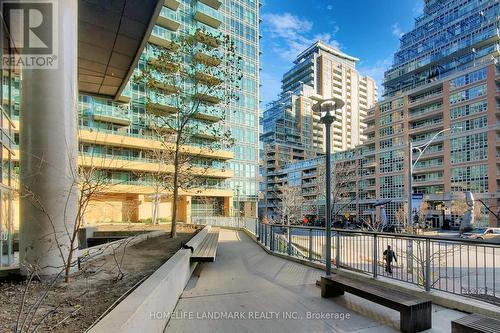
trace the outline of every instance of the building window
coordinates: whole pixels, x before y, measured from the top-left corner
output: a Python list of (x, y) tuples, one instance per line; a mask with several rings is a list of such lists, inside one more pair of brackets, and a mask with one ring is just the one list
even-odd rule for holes
[(451, 125), (452, 133), (458, 133), (466, 131), (469, 131), (482, 128), (488, 126), (488, 120), (486, 116), (476, 118), (467, 120), (459, 122), (457, 122)]
[(451, 190), (457, 192), (470, 191), (476, 193), (484, 193), (488, 191), (488, 167), (486, 163), (481, 165), (461, 167), (451, 168)]
[(380, 178), (380, 188), (381, 198), (401, 198), (404, 194), (404, 188), (403, 175), (398, 175), (396, 176), (384, 176)]
[(487, 91), (487, 86), (488, 85), (485, 84), (477, 86), (471, 88), (460, 91), (456, 93), (451, 94), (449, 98), (450, 105), (456, 104), (465, 101), (486, 95)]
[(478, 102), (461, 106), (452, 108), (450, 110), (451, 119), (456, 119), (458, 118), (467, 116), (478, 113), (485, 112), (487, 111), (488, 104), (486, 100), (483, 100)]
[(450, 140), (451, 144), (451, 163), (453, 164), (474, 161), (483, 160), (488, 158), (488, 147), (487, 132), (456, 138)]
[(464, 86), (478, 81), (485, 80), (487, 76), (487, 68), (483, 68), (483, 69), (478, 70), (456, 78), (450, 81), (450, 87), (452, 88), (456, 88)]
[(380, 173), (386, 173), (395, 172), (403, 170), (403, 160), (404, 162), (403, 152), (400, 150), (393, 150), (391, 151), (381, 152), (380, 155), (379, 166), (380, 164)]

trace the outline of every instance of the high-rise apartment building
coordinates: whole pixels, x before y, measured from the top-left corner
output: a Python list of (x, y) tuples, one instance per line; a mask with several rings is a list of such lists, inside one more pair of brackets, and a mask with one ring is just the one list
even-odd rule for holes
[[(199, 117), (200, 131), (196, 137), (196, 141), (183, 148), (187, 154), (192, 154), (195, 165), (208, 170), (197, 177), (200, 187), (181, 191), (178, 217), (179, 221), (190, 221), (190, 216), (211, 216), (237, 214), (257, 216), (258, 160), (259, 40), (259, 2), (255, 0), (165, 0), (156, 18), (150, 35), (146, 37), (144, 50), (136, 64), (136, 73), (154, 63), (155, 49), (169, 50), (180, 35), (193, 35), (202, 43), (210, 43), (210, 38), (204, 38), (203, 34), (218, 38), (228, 35), (234, 42), (237, 54), (242, 58), (242, 77), (238, 101), (232, 103), (228, 109), (221, 112), (201, 108)], [(146, 171), (155, 169), (155, 161), (151, 161), (149, 150), (161, 148), (160, 142), (156, 141), (149, 108), (156, 108), (158, 112), (171, 112), (174, 107), (167, 88), (158, 85), (154, 88), (136, 83), (133, 74), (120, 95), (113, 99), (106, 93), (107, 84), (113, 83), (113, 77), (106, 82), (93, 82), (91, 69), (81, 73), (87, 80), (80, 80), (80, 90), (78, 115), (79, 135), (79, 165), (98, 167), (116, 184), (109, 187), (109, 193), (104, 193), (90, 205), (85, 217), (86, 222), (137, 221), (150, 219), (152, 215), (154, 184)], [(209, 133), (203, 133), (203, 124), (222, 120), (220, 114), (225, 114), (224, 125), (230, 130), (235, 142), (230, 151), (204, 149), (208, 141), (213, 140)], [(158, 207), (160, 219), (171, 219), (171, 199), (166, 190)], [(94, 87), (101, 89), (96, 93), (87, 93)], [(23, 111), (16, 110), (14, 117)], [(19, 155), (14, 159), (17, 166)], [(166, 172), (171, 169), (165, 165)]]
[[(248, 216), (256, 216), (257, 204), (258, 142), (259, 30), (259, 2), (255, 0), (196, 0), (167, 0), (158, 17), (138, 67), (147, 66), (155, 48), (169, 48), (178, 35), (199, 34), (205, 31), (214, 36), (228, 35), (234, 41), (238, 55), (243, 59), (241, 90), (238, 101), (233, 103), (226, 113), (225, 125), (230, 130), (235, 142), (232, 151), (217, 151), (204, 154), (199, 159), (200, 166), (211, 168), (210, 176), (201, 176), (202, 190), (184, 194), (181, 199), (182, 205), (181, 220), (189, 220), (189, 215), (197, 216), (224, 215), (232, 214), (233, 208)], [(83, 155), (90, 150), (111, 158), (122, 158), (126, 160), (138, 161), (146, 156), (144, 147), (152, 146), (149, 137), (154, 133), (148, 125), (144, 103), (146, 94), (154, 94), (153, 99), (161, 107), (168, 107), (168, 94), (160, 89), (150, 92), (130, 81), (127, 94), (122, 101), (111, 101), (83, 95), (80, 98), (80, 122), (87, 130), (103, 133), (103, 140), (99, 144), (87, 143), (83, 145)], [(123, 200), (144, 203), (144, 208), (138, 207), (139, 220), (150, 214), (147, 196), (136, 195), (137, 187), (131, 186), (125, 192)], [(131, 163), (122, 163), (124, 168), (111, 172), (110, 176), (119, 180), (124, 180), (132, 184), (144, 182), (134, 170), (126, 170)], [(193, 154), (198, 155), (208, 137), (201, 132), (197, 143), (193, 143)], [(161, 217), (169, 219), (170, 205), (167, 198), (160, 208)], [(211, 117), (200, 117), (200, 122), (221, 120)], [(115, 136), (115, 140), (108, 139)], [(129, 144), (136, 141), (136, 145)]]
[(361, 145), (364, 139), (362, 132), (365, 126), (364, 122), (368, 109), (375, 104), (377, 97), (377, 90), (375, 82), (372, 78), (361, 75), (356, 69), (358, 59), (322, 42), (318, 41), (298, 55), (291, 70), (283, 75), (282, 84), (282, 91), (279, 98), (270, 104), (262, 119), (263, 131), (261, 138), (262, 143), (261, 190), (264, 194), (261, 203), (261, 213), (267, 215), (272, 215), (273, 207), (280, 204), (279, 194), (274, 190), (278, 180), (275, 175), (287, 164), (314, 157), (324, 152), (324, 127), (320, 122), (320, 116), (312, 113), (312, 106), (317, 100), (335, 97), (343, 100), (347, 103), (343, 108), (336, 111), (336, 118), (332, 126), (332, 151), (339, 152)]
[[(14, 149), (14, 125), (12, 119), (12, 115), (16, 106), (19, 106), (19, 71), (0, 64), (1, 77), (0, 96), (1, 96), (0, 117), (2, 135), (0, 137), (1, 151), (0, 178), (0, 268), (11, 265), (14, 261), (14, 247), (13, 249), (15, 223), (13, 199), (15, 192), (15, 183), (12, 175), (13, 169)], [(0, 56), (9, 55), (12, 51), (9, 46), (9, 40), (7, 36), (2, 33), (0, 44)]]
[[(387, 209), (389, 219), (395, 223), (397, 211), (405, 208), (408, 194), (409, 142), (416, 146), (425, 145), (437, 134), (443, 131), (427, 148), (414, 168), (412, 193), (422, 193), (427, 204), (427, 219), (436, 227), (450, 223), (459, 223), (460, 212), (453, 212), (454, 201), (463, 199), (463, 191), (470, 191), (485, 204), (479, 203), (476, 208), (478, 223), (498, 225), (496, 217), (488, 212), (488, 207), (495, 214), (499, 213), (498, 169), (498, 134), (500, 129), (498, 125), (500, 70), (498, 63), (500, 52), (500, 2), (493, 0), (427, 0), (425, 6), (424, 13), (416, 19), (414, 29), (402, 36), (400, 49), (395, 53), (393, 66), (385, 73), (385, 99), (369, 111), (366, 121), (368, 126), (365, 131), (367, 156), (377, 161), (372, 169), (372, 181), (376, 186), (365, 189), (375, 198), (392, 200)], [(415, 150), (413, 164), (418, 154)]]
[(363, 139), (362, 131), (365, 127), (363, 120), (367, 113), (368, 109), (374, 105), (377, 99), (377, 89), (375, 81), (371, 78), (360, 74), (356, 69), (356, 64), (359, 59), (346, 54), (333, 47), (329, 46), (322, 42), (318, 41), (298, 55), (291, 70), (284, 74), (282, 82), (282, 92), (284, 93), (295, 90), (303, 85), (307, 85), (313, 88), (312, 96), (326, 99), (334, 97), (342, 99), (346, 104), (339, 112), (332, 127), (332, 151), (336, 152), (352, 148), (362, 143)]

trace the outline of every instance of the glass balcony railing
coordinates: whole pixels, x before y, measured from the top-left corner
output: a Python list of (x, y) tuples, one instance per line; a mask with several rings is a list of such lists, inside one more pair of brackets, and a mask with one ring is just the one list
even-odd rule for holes
[(160, 12), (160, 16), (177, 22), (178, 20), (178, 12), (166, 7), (162, 7), (161, 11)]
[(418, 161), (414, 168), (417, 169), (424, 169), (438, 167), (442, 167), (443, 165), (443, 161), (442, 159), (438, 159), (436, 160), (428, 160)]
[[(135, 180), (115, 178), (110, 179), (110, 183), (116, 185), (120, 185), (143, 186), (152, 186), (156, 183), (152, 180)], [(197, 184), (193, 184), (193, 188), (199, 187), (205, 189), (215, 189), (228, 190), (230, 186), (224, 182), (219, 183), (215, 182), (200, 182)]]
[(217, 49), (218, 48), (208, 49), (200, 45), (197, 45), (194, 49), (195, 59), (199, 61), (205, 65), (213, 66), (217, 66), (221, 61), (224, 55), (221, 50)]
[(198, 41), (207, 45), (214, 48), (220, 45), (221, 41), (223, 35), (222, 32), (208, 25), (204, 24), (200, 22), (197, 22), (196, 26), (191, 29), (190, 33), (194, 35)]
[(197, 2), (195, 9), (195, 14), (194, 18), (198, 21), (206, 24), (214, 28), (218, 28), (222, 22), (222, 14), (217, 10), (201, 2)]
[(151, 91), (148, 95), (149, 103), (155, 104), (168, 107), (174, 109), (178, 108), (177, 107), (177, 99), (174, 97), (156, 92), (155, 91)]
[(176, 31), (179, 27), (180, 25), (178, 12), (166, 7), (162, 7), (157, 23), (171, 30), (172, 30)]
[(175, 33), (163, 27), (156, 25), (153, 28), (151, 35), (165, 40), (168, 41), (173, 42), (175, 39)]
[(93, 108), (93, 114), (95, 115), (99, 115), (108, 116), (114, 118), (130, 121), (128, 117), (128, 111), (122, 107), (114, 105), (107, 105), (96, 103), (94, 103)]
[[(109, 161), (114, 161), (118, 160), (125, 161), (130, 161), (140, 163), (156, 163), (160, 162), (157, 159), (140, 156), (123, 155), (113, 154), (109, 154), (98, 151), (80, 151), (79, 154), (86, 157), (93, 158), (100, 158), (105, 159)], [(227, 162), (223, 162), (215, 160), (209, 162), (197, 161), (193, 161), (189, 163), (195, 167), (204, 168), (208, 168), (216, 170), (224, 170), (228, 169), (229, 164)], [(133, 166), (131, 163), (129, 166)]]
[(198, 117), (209, 120), (220, 120), (223, 118), (224, 114), (224, 110), (221, 108), (216, 108), (208, 106), (202, 105), (200, 105), (197, 110), (197, 114), (200, 116)]
[(193, 96), (193, 98), (212, 104), (216, 104), (220, 103), (220, 101), (224, 99), (224, 94), (221, 90), (216, 91), (204, 92), (202, 94), (202, 91), (206, 91), (206, 89), (199, 89), (199, 91), (194, 91), (196, 90), (191, 88), (186, 90), (186, 94)]
[(79, 112), (84, 115), (93, 117), (95, 120), (117, 124), (125, 125), (129, 125), (131, 121), (129, 117), (129, 112), (127, 104), (121, 104), (117, 103), (107, 104), (97, 99), (92, 98), (88, 96), (81, 96), (79, 104)]
[[(146, 131), (143, 133), (136, 133), (130, 132), (130, 129), (124, 127), (125, 131), (121, 130), (113, 130), (91, 126), (80, 125), (78, 130), (84, 131), (88, 131), (94, 133), (101, 133), (111, 135), (123, 136), (128, 137), (147, 140), (157, 141), (159, 137), (151, 132)], [(186, 143), (185, 147), (190, 147), (202, 149), (210, 147), (211, 140), (206, 140), (194, 139), (188, 143)], [(213, 149), (209, 149), (207, 152), (211, 153), (215, 151)], [(197, 153), (198, 157), (201, 154)], [(217, 151), (214, 152), (217, 153)]]

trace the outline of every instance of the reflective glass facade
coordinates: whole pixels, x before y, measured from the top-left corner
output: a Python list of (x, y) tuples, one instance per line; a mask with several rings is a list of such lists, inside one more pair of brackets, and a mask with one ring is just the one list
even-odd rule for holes
[[(500, 100), (498, 94), (500, 83), (498, 59), (500, 54), (500, 2), (493, 0), (427, 0), (425, 4), (424, 13), (416, 19), (414, 28), (402, 36), (400, 49), (395, 53), (393, 66), (385, 73), (384, 90), (385, 99), (369, 112), (365, 134), (368, 139), (366, 144), (377, 163), (373, 177), (376, 186), (373, 190), (373, 197), (379, 200), (384, 198), (393, 199), (386, 214), (390, 223), (405, 224), (404, 213), (409, 192), (408, 175), (409, 166), (408, 153), (408, 142), (412, 142), (414, 146), (424, 145), (432, 141), (414, 168), (412, 193), (422, 193), (430, 208), (426, 211), (426, 218), (433, 227), (440, 227), (448, 219), (452, 226), (459, 224), (461, 214), (454, 212), (454, 200), (463, 200), (463, 191), (472, 191), (473, 195), (495, 211), (499, 205), (498, 176), (498, 111)], [(482, 212), (477, 217), (477, 224), (489, 224), (495, 226), (499, 223), (494, 216), (487, 214), (483, 206), (474, 208)]]
[[(0, 179), (0, 268), (11, 266), (14, 262), (14, 245), (15, 225), (13, 200), (15, 195), (14, 186), (13, 150), (14, 146), (14, 125), (12, 118), (15, 109), (19, 110), (19, 83), (20, 85), (19, 73), (9, 68), (4, 67), (0, 63), (1, 81), (0, 93), (1, 99), (0, 111), (1, 134), (0, 138), (1, 152)], [(1, 45), (0, 56), (12, 54), (12, 50), (9, 46), (8, 36), (2, 26), (0, 30), (1, 34), (0, 47)]]
[[(200, 135), (188, 145), (202, 148), (209, 145), (211, 138), (203, 129), (208, 122), (218, 121), (221, 114), (225, 114), (225, 126), (230, 130), (235, 143), (231, 149), (233, 154), (230, 160), (224, 153), (197, 158), (193, 164), (220, 172), (217, 177), (202, 176), (196, 181), (209, 192), (186, 199), (187, 203), (191, 202), (190, 212), (191, 216), (224, 215), (240, 210), (245, 216), (256, 216), (257, 210), (258, 139), (259, 63), (259, 2), (254, 0), (178, 0), (165, 1), (137, 68), (136, 73), (150, 65), (159, 49), (169, 50), (179, 35), (192, 35), (204, 31), (218, 38), (228, 34), (235, 44), (237, 53), (242, 59), (242, 80), (240, 84), (241, 90), (238, 101), (233, 103), (228, 110), (206, 107), (204, 119), (197, 120)], [(80, 115), (79, 120), (81, 129), (147, 140), (154, 140), (155, 131), (146, 104), (151, 103), (162, 111), (174, 109), (175, 101), (168, 96), (168, 91), (162, 86), (153, 88), (137, 84), (132, 79), (118, 102), (85, 95), (80, 96)], [(109, 142), (104, 142), (99, 145), (89, 143), (81, 144), (81, 155), (98, 156), (114, 159), (147, 162), (147, 149), (140, 145), (126, 147)], [(108, 170), (109, 176), (118, 183), (149, 185), (151, 182), (148, 177), (133, 170)], [(204, 38), (204, 43), (216, 42), (211, 38)], [(168, 205), (162, 211), (170, 209)]]
[(423, 14), (415, 20), (415, 28), (402, 36), (400, 49), (395, 53), (393, 66), (385, 74), (385, 96), (393, 96), (399, 91), (407, 91), (461, 71), (490, 58), (499, 51), (498, 31), (499, 27), (498, 20), (500, 9), (500, 2), (493, 0), (426, 0)]

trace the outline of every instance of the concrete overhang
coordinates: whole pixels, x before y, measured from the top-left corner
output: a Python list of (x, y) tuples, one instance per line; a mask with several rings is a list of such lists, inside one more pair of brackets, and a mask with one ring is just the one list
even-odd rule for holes
[(111, 1), (95, 0), (79, 0), (79, 36), (78, 44), (79, 50), (78, 69), (79, 91), (86, 93), (110, 97), (118, 99), (131, 76), (136, 66), (164, 2), (163, 0), (115, 0)]

